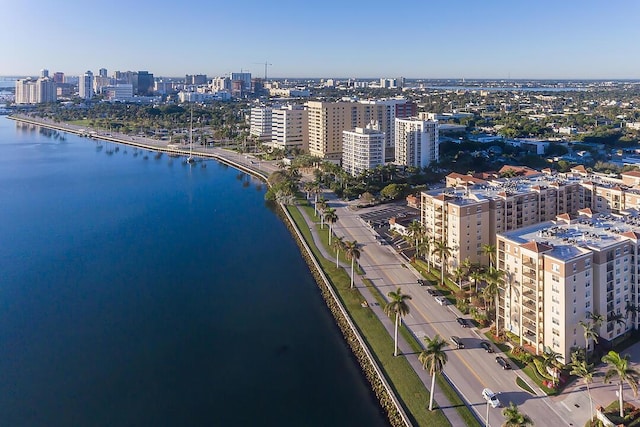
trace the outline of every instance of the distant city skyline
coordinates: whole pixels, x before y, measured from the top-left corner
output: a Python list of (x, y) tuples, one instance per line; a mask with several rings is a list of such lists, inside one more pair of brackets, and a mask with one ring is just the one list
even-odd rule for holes
[(129, 2), (114, 0), (106, 7), (70, 0), (63, 4), (41, 0), (0, 1), (5, 41), (0, 46), (0, 76), (36, 76), (42, 68), (76, 77), (91, 69), (95, 75), (101, 67), (110, 73), (116, 70), (148, 70), (156, 76), (176, 77), (188, 74), (206, 74), (211, 77), (242, 71), (251, 72), (254, 77), (264, 77), (264, 62), (269, 62), (268, 75), (274, 77), (374, 78), (381, 77), (483, 79), (640, 79), (640, 28), (635, 21), (640, 14), (640, 3), (630, 0), (553, 2), (548, 0), (532, 2), (493, 1), (421, 2), (401, 6), (358, 1), (342, 2), (327, 0), (320, 5), (276, 0), (267, 4), (253, 0), (237, 3), (194, 0), (185, 5), (165, 0)]

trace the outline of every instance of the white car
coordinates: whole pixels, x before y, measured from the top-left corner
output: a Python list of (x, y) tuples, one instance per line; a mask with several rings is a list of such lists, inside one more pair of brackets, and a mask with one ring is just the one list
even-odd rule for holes
[(491, 407), (496, 408), (501, 406), (499, 399), (496, 394), (486, 387), (484, 390), (483, 388), (482, 394), (483, 398), (488, 401), (491, 406)]
[(448, 300), (443, 296), (439, 296), (435, 297), (436, 302), (441, 305), (444, 306), (448, 304)]

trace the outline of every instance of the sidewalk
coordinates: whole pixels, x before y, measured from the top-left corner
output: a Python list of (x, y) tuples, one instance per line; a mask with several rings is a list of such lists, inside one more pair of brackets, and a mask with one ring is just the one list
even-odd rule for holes
[[(354, 286), (358, 288), (365, 300), (369, 302), (369, 306), (374, 314), (378, 317), (392, 338), (394, 335), (394, 322), (383, 311), (382, 306), (371, 304), (376, 300), (371, 291), (363, 282), (361, 276), (356, 274), (354, 280)], [(398, 345), (401, 357), (405, 357), (428, 390), (431, 383), (431, 377), (418, 360), (418, 355), (413, 350), (403, 337), (399, 334)], [(434, 399), (453, 427), (460, 427), (467, 426), (455, 408), (442, 392), (442, 391), (436, 382), (434, 393)], [(317, 223), (315, 219), (309, 217), (304, 209), (299, 209), (310, 229), (315, 244), (326, 259), (335, 261), (335, 255), (328, 252), (322, 244), (316, 226)], [(352, 265), (341, 262), (339, 264), (349, 275), (351, 266)], [(428, 405), (427, 401), (424, 405)]]

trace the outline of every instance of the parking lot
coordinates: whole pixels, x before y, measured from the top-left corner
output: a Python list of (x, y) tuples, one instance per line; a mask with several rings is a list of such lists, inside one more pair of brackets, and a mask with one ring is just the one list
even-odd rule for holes
[(366, 212), (359, 215), (361, 218), (371, 226), (375, 228), (387, 226), (389, 219), (393, 217), (400, 218), (419, 217), (420, 213), (418, 209), (412, 208), (405, 205), (385, 205), (372, 208), (368, 208)]

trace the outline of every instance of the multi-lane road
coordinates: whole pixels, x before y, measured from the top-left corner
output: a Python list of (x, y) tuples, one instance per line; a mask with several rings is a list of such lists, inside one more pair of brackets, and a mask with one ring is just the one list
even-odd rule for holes
[[(502, 408), (489, 408), (481, 393), (485, 387), (497, 393), (504, 407), (512, 401), (539, 426), (582, 426), (588, 419), (588, 407), (574, 408), (548, 397), (523, 373), (514, 365), (512, 370), (503, 370), (494, 360), (501, 353), (487, 353), (480, 345), (483, 338), (475, 328), (464, 328), (456, 321), (456, 317), (463, 317), (455, 307), (441, 305), (417, 283), (417, 274), (391, 245), (379, 245), (376, 232), (359, 217), (368, 210), (353, 211), (346, 202), (336, 199), (332, 193), (324, 193), (331, 207), (336, 209), (339, 220), (333, 227), (336, 234), (350, 240), (357, 240), (362, 246), (359, 262), (367, 278), (385, 295), (400, 286), (404, 293), (411, 294), (410, 313), (403, 321), (417, 337), (440, 335), (449, 341), (448, 351), (448, 362), (444, 370), (446, 375), (480, 419), (485, 420), (488, 408), (489, 425), (501, 425), (504, 418), (501, 414)], [(515, 382), (518, 376), (528, 383), (538, 395), (533, 395), (521, 389)], [(454, 335), (461, 338), (465, 348), (457, 350), (449, 338)]]

